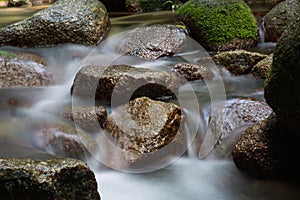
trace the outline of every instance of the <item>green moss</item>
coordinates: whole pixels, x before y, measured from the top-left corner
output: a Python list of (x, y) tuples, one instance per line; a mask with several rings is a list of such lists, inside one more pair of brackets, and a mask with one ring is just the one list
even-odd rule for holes
[(229, 41), (235, 38), (243, 39), (256, 38), (257, 34), (257, 30), (256, 21), (249, 7), (242, 1), (224, 1), (212, 0), (208, 2), (206, 1), (194, 0), (190, 0), (181, 7), (178, 10), (176, 14), (181, 19), (189, 26), (195, 26), (193, 29), (199, 30), (197, 38), (201, 37), (205, 41), (208, 43), (215, 44), (224, 43)]
[(6, 51), (0, 50), (0, 56), (4, 56), (9, 58), (13, 58), (18, 57), (14, 54)]

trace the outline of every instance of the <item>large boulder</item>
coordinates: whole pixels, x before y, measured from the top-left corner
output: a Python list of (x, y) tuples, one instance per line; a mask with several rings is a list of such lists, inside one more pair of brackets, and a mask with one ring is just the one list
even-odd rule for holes
[[(128, 165), (131, 165), (140, 160), (145, 156), (150, 153), (150, 154), (159, 150), (173, 142), (182, 143), (180, 147), (184, 147), (182, 135), (178, 133), (182, 120), (181, 108), (173, 103), (166, 103), (158, 101), (154, 101), (146, 97), (141, 98), (138, 98), (131, 101), (127, 104), (122, 105), (113, 111), (113, 114), (109, 115), (105, 125), (105, 129), (111, 137), (113, 142), (123, 150), (123, 153), (121, 158), (124, 163)], [(172, 154), (162, 156), (158, 159), (165, 159), (164, 156), (172, 156)], [(172, 151), (180, 151), (180, 148), (176, 148)]]
[(208, 50), (213, 51), (219, 51), (239, 49), (243, 49), (254, 46), (258, 43), (258, 38), (256, 20), (247, 4), (243, 1), (230, 0), (230, 1), (209, 0), (204, 1), (200, 0), (190, 0), (177, 10), (177, 18), (185, 23), (190, 30), (193, 38), (195, 39)]
[(86, 164), (78, 160), (70, 159), (53, 159), (49, 160), (17, 159), (10, 158), (6, 159), (2, 158), (0, 161), (0, 198), (5, 199), (69, 199), (73, 200), (78, 199), (82, 199), (97, 200), (101, 198), (97, 190), (97, 184), (94, 173), (89, 168)]
[(241, 170), (256, 176), (269, 177), (273, 177), (281, 175), (287, 176), (287, 174), (293, 176), (295, 172), (299, 171), (299, 162), (297, 161), (298, 155), (298, 148), (300, 144), (299, 140), (285, 127), (283, 123), (279, 121), (273, 112), (268, 118), (248, 128), (235, 143), (232, 153), (233, 160), (237, 167)]
[(246, 74), (250, 73), (253, 67), (260, 61), (268, 57), (267, 55), (262, 54), (254, 52), (250, 52), (243, 50), (235, 50), (237, 51), (232, 51), (224, 52), (217, 54), (212, 57), (214, 61), (217, 65), (219, 65), (223, 66), (234, 75), (239, 75)]
[(25, 7), (32, 6), (32, 2), (31, 4), (30, 0), (8, 0), (7, 8), (8, 7)]
[(300, 2), (297, 0), (287, 0), (283, 2), (282, 2), (273, 8), (264, 18), (265, 37), (266, 41), (275, 42), (279, 39), (286, 27), (291, 21), (293, 21), (299, 17), (300, 17)]
[(0, 50), (0, 78), (1, 76), (0, 83), (0, 87), (7, 87), (40, 86), (46, 86), (54, 83), (53, 75), (47, 69), (44, 65), (28, 59), (29, 58), (20, 57), (16, 54)]
[(273, 60), (271, 69), (265, 85), (265, 97), (267, 102), (272, 108), (278, 117), (289, 129), (293, 133), (300, 137), (300, 92), (300, 82), (298, 77), (300, 76), (300, 24), (299, 20), (290, 24), (290, 25), (285, 34), (281, 38), (278, 42), (273, 56)]
[(87, 1), (81, 0), (60, 0), (48, 8), (43, 10), (24, 20), (0, 29), (0, 46), (7, 45), (25, 47), (33, 47), (48, 46), (66, 43), (73, 43), (87, 45), (97, 45), (102, 39), (108, 28), (109, 23), (109, 19), (105, 8), (101, 2), (97, 0), (91, 0)]
[[(117, 103), (124, 103), (129, 101), (129, 100), (137, 97), (146, 96), (154, 99), (159, 97), (174, 96), (174, 93), (178, 93), (179, 85), (178, 79), (174, 73), (163, 71), (151, 71), (150, 69), (142, 68), (137, 68), (126, 65), (115, 65), (107, 67), (95, 66), (85, 66), (76, 75), (72, 88), (72, 92), (75, 97), (88, 98), (92, 98), (104, 103), (111, 103), (112, 100)], [(113, 100), (112, 97), (113, 93), (115, 95)]]
[(153, 25), (145, 27), (137, 28), (130, 34), (128, 38), (123, 41), (119, 49), (119, 53), (122, 54), (141, 57), (141, 58), (152, 59), (157, 59), (164, 56), (170, 56), (180, 51), (184, 45), (187, 36), (184, 29), (181, 28), (174, 25)]

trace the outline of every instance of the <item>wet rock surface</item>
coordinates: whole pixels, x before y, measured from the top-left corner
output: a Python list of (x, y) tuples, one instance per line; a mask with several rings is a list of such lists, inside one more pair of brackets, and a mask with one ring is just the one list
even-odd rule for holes
[(275, 42), (277, 42), (280, 37), (289, 23), (295, 20), (300, 17), (300, 2), (297, 0), (287, 0), (280, 3), (271, 10), (264, 18), (265, 37), (266, 41)]
[(72, 159), (52, 159), (48, 160), (28, 159), (15, 159), (11, 158), (7, 159), (2, 158), (0, 161), (0, 195), (1, 199), (53, 199), (100, 199), (100, 196), (97, 191), (97, 184), (94, 173), (89, 168), (86, 164), (81, 161)]
[(262, 79), (266, 79), (267, 76), (271, 68), (272, 63), (273, 59), (273, 54), (264, 59), (259, 62), (254, 66), (253, 67), (251, 71), (251, 73), (255, 78)]
[(234, 75), (239, 75), (246, 74), (250, 73), (252, 68), (260, 61), (268, 57), (267, 55), (262, 54), (254, 52), (250, 52), (243, 50), (238, 50), (234, 51), (230, 51), (217, 54), (212, 57), (215, 63), (219, 65), (223, 66), (228, 70)]
[(59, 122), (55, 123), (51, 123), (42, 125), (35, 130), (34, 136), (35, 140), (34, 145), (39, 149), (48, 153), (64, 157), (68, 157), (73, 158), (82, 159), (89, 155), (89, 150), (95, 151), (98, 147), (94, 140), (93, 140), (89, 134), (87, 134), (79, 128), (75, 128), (74, 124), (71, 124), (63, 122)]
[(127, 39), (122, 43), (119, 49), (119, 53), (132, 56), (137, 56), (141, 58), (150, 59), (157, 59), (166, 56), (170, 56), (174, 54), (179, 52), (183, 46), (186, 40), (186, 35), (185, 30), (181, 28), (174, 25), (150, 25), (152, 26), (143, 27), (134, 29)]
[(4, 51), (0, 51), (0, 88), (7, 87), (16, 87), (25, 86), (27, 87), (46, 86), (54, 83), (53, 75), (48, 71), (44, 65), (28, 59), (19, 58), (16, 54)]
[(276, 117), (275, 113), (272, 113), (268, 118), (248, 128), (235, 143), (232, 153), (233, 160), (238, 168), (246, 172), (256, 176), (267, 177), (274, 177), (290, 175), (299, 170), (299, 164), (296, 158), (298, 157), (297, 153), (300, 142)]
[(107, 30), (109, 23), (109, 19), (105, 8), (101, 2), (97, 0), (83, 1), (85, 0), (60, 0), (49, 7), (35, 14), (31, 17), (24, 20), (0, 29), (0, 46), (7, 45), (23, 47), (40, 47), (49, 46), (66, 43), (72, 43), (86, 45), (97, 45), (102, 39)]
[[(179, 87), (179, 83), (175, 74), (167, 71), (153, 71), (143, 68), (137, 68), (126, 65), (116, 65), (107, 67), (93, 66), (87, 66), (82, 68), (76, 75), (72, 89), (73, 96), (84, 98), (96, 99), (97, 101), (109, 103), (113, 100), (116, 104), (128, 102), (128, 100), (138, 97), (145, 96), (155, 99), (156, 98), (166, 96), (174, 96), (174, 93), (177, 93)], [(113, 99), (111, 94), (115, 95)]]
[[(181, 108), (174, 104), (154, 101), (146, 97), (142, 97), (131, 101), (127, 104), (121, 106), (115, 109), (113, 113), (109, 115), (105, 127), (113, 142), (123, 150), (123, 158), (126, 164), (132, 164), (146, 155), (156, 151), (166, 146), (175, 141), (179, 143), (183, 141), (182, 135), (178, 134), (179, 128), (182, 121)], [(175, 151), (178, 149), (172, 149)]]
[(300, 82), (298, 77), (300, 76), (300, 37), (299, 39), (300, 31), (300, 25), (299, 20), (291, 23), (287, 30), (278, 42), (274, 52), (272, 66), (269, 75), (266, 80), (265, 85), (265, 97), (267, 102), (272, 108), (278, 117), (288, 128), (291, 132), (300, 137), (300, 94), (299, 96), (300, 88)]
[(231, 151), (233, 144), (234, 138), (238, 137), (246, 128), (259, 122), (265, 119), (272, 113), (272, 109), (264, 102), (260, 100), (252, 98), (239, 98), (229, 100), (217, 106), (215, 115), (211, 116), (210, 123), (212, 130), (215, 134), (217, 139), (216, 143), (217, 143), (216, 150), (221, 156), (228, 157)]
[(213, 74), (212, 73), (207, 67), (194, 64), (186, 63), (179, 63), (171, 67), (171, 70), (177, 74), (179, 74), (178, 75), (180, 79), (184, 79), (188, 81), (201, 80), (210, 80), (213, 78)]
[(71, 106), (73, 107), (68, 107), (58, 114), (61, 116), (71, 121), (75, 122), (77, 126), (84, 130), (88, 132), (98, 132), (101, 126), (102, 128), (107, 118), (107, 112), (105, 107), (101, 106), (94, 106), (96, 107), (88, 106)]

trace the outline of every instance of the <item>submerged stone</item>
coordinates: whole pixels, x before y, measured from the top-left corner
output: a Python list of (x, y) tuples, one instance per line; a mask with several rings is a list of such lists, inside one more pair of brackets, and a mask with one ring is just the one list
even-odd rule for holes
[(94, 173), (89, 168), (86, 164), (81, 161), (68, 158), (69, 159), (63, 159), (61, 158), (45, 160), (31, 159), (19, 159), (7, 158), (9, 159), (2, 158), (0, 161), (0, 199), (47, 199), (51, 200), (56, 199), (76, 199), (97, 200), (101, 198), (97, 190), (97, 184)]
[(253, 67), (260, 61), (268, 57), (267, 55), (262, 54), (254, 52), (250, 52), (243, 50), (235, 50), (237, 51), (232, 51), (224, 52), (217, 54), (212, 57), (215, 63), (219, 65), (223, 66), (228, 70), (234, 75), (239, 75), (246, 74), (250, 73)]
[(181, 50), (184, 45), (187, 36), (184, 29), (181, 28), (174, 25), (152, 25), (145, 27), (137, 28), (132, 31), (128, 38), (123, 41), (119, 49), (119, 53), (132, 56), (137, 56), (142, 58), (151, 59), (157, 59), (166, 56), (170, 56), (177, 53)]
[(10, 53), (11, 52), (0, 51), (0, 87), (14, 87), (27, 86), (29, 87), (46, 86), (54, 83), (53, 75), (48, 71), (44, 65), (28, 59), (29, 58), (19, 58), (18, 54)]
[(31, 17), (24, 20), (0, 29), (0, 46), (7, 45), (23, 47), (34, 47), (49, 46), (66, 43), (72, 43), (86, 45), (97, 45), (102, 39), (108, 28), (109, 20), (105, 7), (99, 0), (91, 0), (87, 1), (83, 0), (59, 0), (51, 6), (35, 14)]
[(75, 128), (74, 124), (72, 124), (61, 122), (55, 122), (57, 123), (42, 124), (37, 127), (34, 135), (35, 139), (33, 140), (35, 146), (41, 150), (46, 152), (52, 154), (64, 157), (69, 157), (78, 159), (82, 159), (89, 155), (89, 150), (96, 151), (98, 147), (96, 143), (90, 135), (86, 133), (82, 130), (78, 128)]
[[(183, 140), (182, 135), (178, 133), (180, 125), (182, 121), (181, 108), (172, 103), (166, 103), (158, 101), (154, 101), (146, 97), (142, 97), (133, 100), (126, 104), (116, 108), (112, 114), (108, 116), (108, 119), (105, 125), (105, 129), (108, 133), (115, 144), (120, 147), (123, 151), (122, 159), (124, 159), (125, 163), (129, 165), (136, 162), (149, 154), (157, 151), (173, 142), (181, 143), (178, 149), (172, 149), (176, 151), (183, 147)], [(169, 152), (171, 157), (173, 152)], [(161, 159), (163, 159), (162, 155)]]
[[(172, 96), (178, 92), (179, 86), (178, 80), (175, 74), (167, 71), (151, 71), (150, 69), (142, 68), (137, 68), (126, 65), (115, 65), (107, 67), (95, 66), (85, 66), (76, 75), (72, 89), (72, 94), (76, 97), (95, 99), (101, 102), (111, 103), (111, 101), (117, 102), (118, 104), (127, 102), (131, 99), (143, 96), (146, 96), (154, 99), (159, 97)], [(114, 93), (114, 99), (111, 98)]]

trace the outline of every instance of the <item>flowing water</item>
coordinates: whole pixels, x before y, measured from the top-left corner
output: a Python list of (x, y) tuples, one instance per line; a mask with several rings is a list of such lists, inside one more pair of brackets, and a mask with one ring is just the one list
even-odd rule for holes
[[(140, 67), (150, 68), (156, 70), (165, 70), (164, 66), (183, 61), (209, 65), (217, 78), (210, 82), (195, 82), (181, 86), (180, 98), (185, 114), (189, 117), (184, 127), (187, 132), (197, 134), (190, 138), (191, 145), (187, 155), (183, 155), (167, 166), (161, 167), (157, 170), (146, 173), (127, 173), (107, 168), (94, 158), (87, 159), (87, 161), (96, 174), (100, 193), (103, 200), (117, 200), (121, 199), (128, 200), (160, 200), (164, 199), (183, 200), (204, 200), (208, 199), (215, 200), (280, 200), (284, 199), (295, 200), (300, 198), (299, 184), (285, 180), (264, 180), (250, 177), (240, 172), (230, 158), (221, 158), (212, 154), (204, 159), (198, 159), (199, 142), (205, 138), (208, 127), (208, 118), (213, 113), (211, 105), (227, 98), (246, 97), (255, 97), (263, 100), (263, 81), (254, 79), (249, 76), (230, 76), (227, 71), (214, 65), (206, 52), (196, 43), (191, 39), (183, 51), (172, 58), (166, 58), (150, 62), (115, 54), (115, 49), (117, 49), (120, 41), (125, 38), (129, 32), (121, 32), (135, 27), (140, 24), (165, 23), (173, 23), (172, 12), (157, 12), (116, 18), (112, 18), (113, 27), (107, 40), (98, 47), (93, 48), (76, 45), (63, 45), (51, 48), (27, 49), (27, 51), (37, 53), (43, 56), (47, 59), (50, 69), (54, 74), (58, 85), (29, 89), (20, 88), (0, 90), (0, 128), (0, 157), (47, 157), (51, 150), (47, 152), (37, 149), (35, 139), (31, 133), (35, 132), (36, 127), (59, 120), (54, 113), (71, 103), (70, 90), (76, 73), (84, 64), (97, 62), (104, 66), (110, 64), (125, 63)], [(13, 98), (20, 106), (11, 107), (8, 102)], [(1, 49), (19, 50), (18, 48), (2, 47)], [(212, 144), (208, 143), (208, 152)], [(192, 101), (196, 97), (197, 102)], [(196, 110), (194, 106), (199, 106)]]

